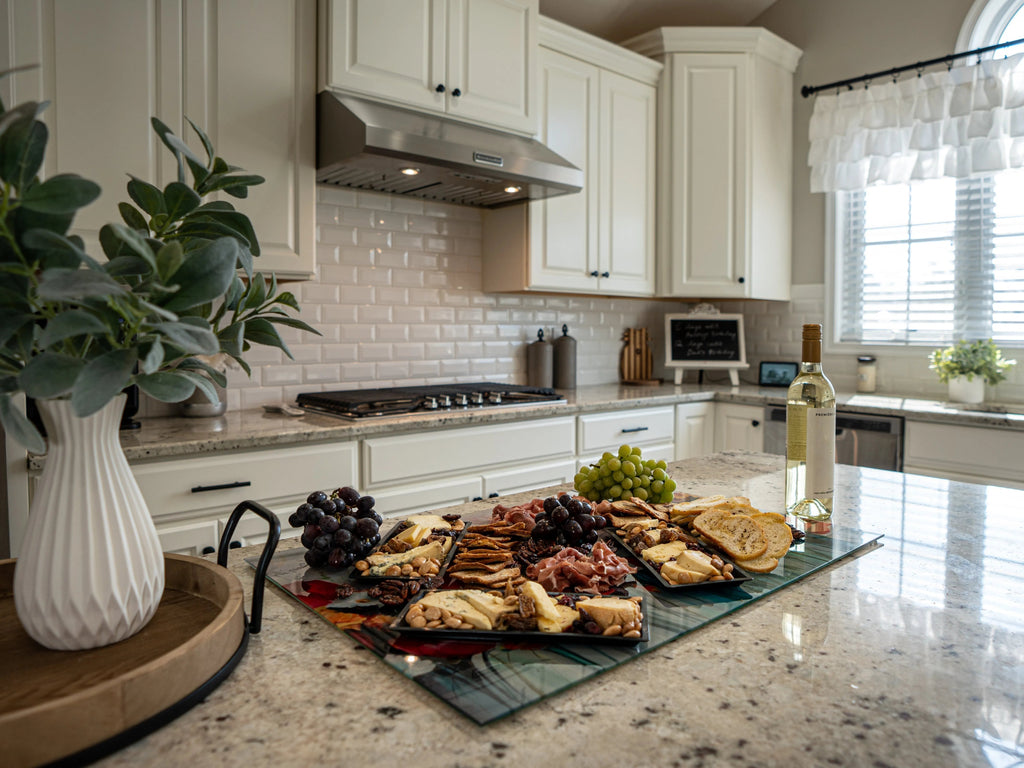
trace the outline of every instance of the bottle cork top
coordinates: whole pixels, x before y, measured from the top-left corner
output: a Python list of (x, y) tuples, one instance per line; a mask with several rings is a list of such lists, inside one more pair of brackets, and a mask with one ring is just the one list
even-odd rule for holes
[(802, 339), (806, 341), (820, 341), (822, 338), (822, 328), (821, 324), (804, 324), (802, 327)]

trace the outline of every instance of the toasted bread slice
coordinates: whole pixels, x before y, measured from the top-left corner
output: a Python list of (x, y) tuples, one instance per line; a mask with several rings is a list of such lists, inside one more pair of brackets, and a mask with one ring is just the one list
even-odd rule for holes
[(788, 552), (793, 540), (792, 530), (785, 520), (783, 515), (776, 513), (761, 513), (750, 516), (764, 529), (768, 544), (765, 554), (775, 558), (784, 557)]
[(766, 554), (745, 560), (737, 559), (737, 565), (744, 570), (756, 573), (767, 573), (772, 571), (779, 565), (779, 559)]
[(767, 538), (761, 526), (748, 515), (736, 515), (718, 510), (708, 510), (693, 520), (694, 529), (733, 558), (740, 559), (750, 559), (763, 554), (768, 548)]

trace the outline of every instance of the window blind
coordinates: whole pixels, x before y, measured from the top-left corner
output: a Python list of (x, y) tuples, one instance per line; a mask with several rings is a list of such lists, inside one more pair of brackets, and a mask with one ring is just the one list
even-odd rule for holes
[(1024, 170), (1009, 170), (982, 177), (966, 179), (941, 179), (837, 193), (837, 215), (839, 226), (837, 265), (840, 341), (854, 343), (934, 346), (964, 339), (992, 338), (1002, 346), (1024, 346)]

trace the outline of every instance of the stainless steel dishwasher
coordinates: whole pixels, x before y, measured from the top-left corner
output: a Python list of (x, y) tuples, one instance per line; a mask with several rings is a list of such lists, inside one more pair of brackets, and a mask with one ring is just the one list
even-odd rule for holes
[[(836, 419), (836, 463), (901, 471), (903, 464), (903, 418), (853, 412), (838, 408)], [(767, 406), (765, 412), (764, 452), (786, 455), (786, 408), (782, 406)]]

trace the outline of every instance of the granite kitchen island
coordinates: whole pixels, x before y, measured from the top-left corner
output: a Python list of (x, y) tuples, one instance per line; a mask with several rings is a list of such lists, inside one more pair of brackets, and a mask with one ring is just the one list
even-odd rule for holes
[[(253, 636), (240, 666), (205, 701), (154, 734), (98, 763), (105, 766), (236, 765), (538, 766), (559, 765), (915, 766), (1012, 765), (1024, 759), (1024, 498), (1024, 492), (841, 465), (837, 471), (836, 525), (884, 534), (878, 543), (664, 646), (488, 726), (477, 726), (273, 586), (267, 588), (261, 634)], [(669, 465), (680, 490), (698, 494), (743, 494), (764, 510), (778, 510), (784, 495), (781, 457), (735, 452)], [(250, 594), (254, 572), (243, 560), (258, 553), (252, 548), (232, 551), (230, 566)], [(488, 509), (493, 500), (450, 509), (464, 514)], [(525, 493), (500, 499), (505, 504), (540, 494)]]

